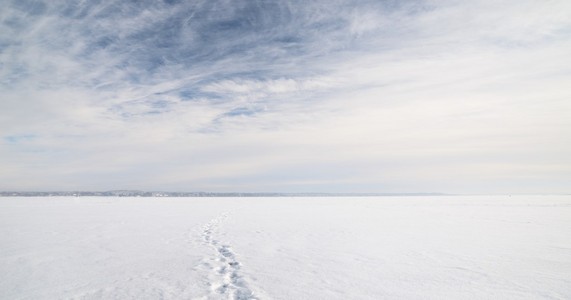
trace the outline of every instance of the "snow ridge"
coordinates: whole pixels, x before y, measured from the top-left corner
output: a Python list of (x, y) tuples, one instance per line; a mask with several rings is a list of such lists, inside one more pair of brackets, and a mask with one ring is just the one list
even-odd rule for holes
[(205, 257), (203, 265), (207, 267), (210, 271), (209, 280), (212, 296), (211, 298), (239, 300), (249, 300), (258, 299), (250, 289), (244, 277), (240, 275), (241, 264), (237, 259), (230, 245), (224, 244), (213, 238), (213, 234), (217, 231), (219, 227), (228, 217), (228, 213), (223, 213), (203, 226), (202, 237), (203, 242), (215, 250), (213, 257)]

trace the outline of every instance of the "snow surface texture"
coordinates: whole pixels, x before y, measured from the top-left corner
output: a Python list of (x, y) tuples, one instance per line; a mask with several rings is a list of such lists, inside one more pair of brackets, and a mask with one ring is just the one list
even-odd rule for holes
[(571, 299), (571, 196), (501, 196), (449, 197), (289, 198), (0, 198), (0, 298), (5, 299)]

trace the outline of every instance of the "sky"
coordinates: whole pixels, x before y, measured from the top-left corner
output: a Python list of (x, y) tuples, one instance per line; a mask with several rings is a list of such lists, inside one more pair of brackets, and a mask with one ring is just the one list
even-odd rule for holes
[(4, 0), (0, 12), (0, 190), (12, 191), (137, 189), (142, 190), (237, 192), (379, 192), (510, 193), (571, 193), (571, 0), (454, 1), (338, 0), (253, 0), (139, 1), (115, 0)]

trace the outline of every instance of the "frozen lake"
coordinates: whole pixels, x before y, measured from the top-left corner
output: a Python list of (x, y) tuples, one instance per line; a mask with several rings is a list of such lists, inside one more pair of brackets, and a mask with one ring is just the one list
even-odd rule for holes
[(0, 299), (500, 299), (571, 299), (571, 196), (445, 196), (437, 197), (277, 198), (0, 198)]

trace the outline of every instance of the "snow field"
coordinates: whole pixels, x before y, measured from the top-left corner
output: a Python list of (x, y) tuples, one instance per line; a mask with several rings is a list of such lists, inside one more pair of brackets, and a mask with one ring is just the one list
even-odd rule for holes
[(436, 197), (276, 198), (0, 198), (0, 299), (571, 299), (571, 196), (443, 196)]

